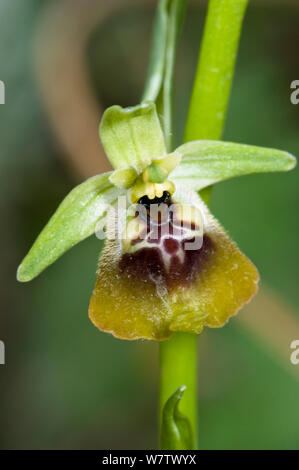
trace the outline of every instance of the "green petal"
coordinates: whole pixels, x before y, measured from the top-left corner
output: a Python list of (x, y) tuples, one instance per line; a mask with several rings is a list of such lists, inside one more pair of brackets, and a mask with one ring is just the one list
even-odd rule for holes
[(133, 185), (136, 180), (138, 176), (138, 173), (132, 168), (128, 168), (124, 169), (115, 170), (109, 178), (112, 184), (120, 188), (128, 189), (129, 188)]
[(165, 144), (163, 134), (157, 113), (155, 104), (151, 102), (146, 102), (135, 107), (125, 108), (118, 106), (113, 106), (107, 109), (104, 114), (100, 126), (100, 136), (107, 155), (111, 163), (115, 169), (133, 168), (139, 173), (150, 164), (154, 158), (159, 158), (166, 154)]
[(94, 231), (97, 223), (106, 216), (107, 205), (114, 203), (119, 195), (123, 193), (123, 191), (115, 187), (109, 182), (110, 171), (101, 175), (97, 175), (89, 179), (72, 190), (62, 202), (48, 223), (37, 238), (29, 252), (22, 262), (18, 269), (17, 275), (17, 279), (22, 282), (30, 281), (51, 264), (66, 251), (79, 242), (91, 235)]
[(205, 187), (229, 178), (248, 174), (291, 170), (296, 165), (296, 161), (295, 157), (284, 151), (273, 149), (247, 145), (218, 141), (200, 140), (187, 143), (181, 146), (175, 151), (182, 155), (181, 163), (171, 174), (171, 179), (175, 182), (186, 184), (188, 187), (198, 191)]

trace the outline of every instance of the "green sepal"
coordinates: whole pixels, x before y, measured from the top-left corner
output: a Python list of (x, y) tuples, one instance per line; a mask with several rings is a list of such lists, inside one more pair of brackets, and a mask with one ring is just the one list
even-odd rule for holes
[(179, 403), (187, 386), (181, 386), (171, 396), (164, 405), (162, 417), (161, 438), (161, 450), (190, 450), (194, 449), (194, 440), (190, 423), (187, 417), (179, 411)]
[(107, 172), (90, 178), (75, 188), (68, 194), (37, 238), (29, 252), (23, 260), (18, 269), (17, 274), (17, 279), (22, 282), (26, 282), (31, 280), (69, 249), (92, 234), (94, 231), (98, 222), (102, 220), (106, 215), (107, 206), (116, 202), (118, 196), (125, 192), (112, 185), (109, 179), (111, 172)]
[(248, 174), (281, 171), (288, 171), (295, 167), (296, 163), (295, 157), (285, 151), (248, 145), (227, 142), (207, 140), (200, 140), (184, 144), (175, 150), (180, 154), (182, 158), (180, 165), (175, 168), (169, 178), (175, 182), (183, 184), (194, 190), (198, 191), (212, 184), (234, 177)]
[(159, 158), (166, 154), (166, 149), (163, 134), (157, 113), (155, 104), (152, 102), (145, 102), (137, 106), (126, 108), (118, 106), (112, 106), (105, 111), (100, 125), (100, 137), (107, 155), (111, 163), (115, 169), (133, 168), (139, 173), (145, 169), (151, 163), (154, 158)]

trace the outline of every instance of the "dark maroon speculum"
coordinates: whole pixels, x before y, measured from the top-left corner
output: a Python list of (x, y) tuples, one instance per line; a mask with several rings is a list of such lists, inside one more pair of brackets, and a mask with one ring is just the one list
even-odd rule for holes
[(135, 220), (130, 222), (138, 227), (136, 235), (126, 242), (126, 251), (121, 257), (119, 263), (120, 271), (130, 277), (135, 277), (144, 282), (153, 281), (159, 283), (163, 282), (167, 288), (171, 288), (178, 284), (185, 285), (192, 281), (194, 275), (204, 268), (209, 259), (209, 255), (213, 252), (215, 248), (210, 238), (203, 234), (203, 225), (200, 213), (193, 207), (175, 203), (171, 198), (170, 194), (165, 191), (162, 197), (150, 200), (147, 196), (140, 198), (139, 203), (136, 207)]

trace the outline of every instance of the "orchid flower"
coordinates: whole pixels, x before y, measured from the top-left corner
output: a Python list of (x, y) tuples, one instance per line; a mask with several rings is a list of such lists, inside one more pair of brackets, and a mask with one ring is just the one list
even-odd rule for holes
[[(100, 258), (96, 284), (90, 301), (89, 314), (91, 321), (101, 330), (123, 339), (165, 340), (178, 331), (199, 334), (204, 326), (221, 327), (257, 292), (259, 276), (256, 267), (239, 249), (210, 212), (198, 193), (203, 188), (232, 177), (259, 172), (288, 171), (295, 166), (296, 159), (287, 152), (228, 142), (200, 140), (181, 145), (173, 152), (168, 154), (155, 104), (149, 101), (137, 106), (128, 108), (113, 106), (105, 111), (100, 126), (100, 135), (105, 151), (115, 171), (94, 176), (72, 190), (46, 225), (19, 267), (17, 277), (19, 281), (30, 281), (71, 247), (94, 233), (99, 226), (106, 227), (107, 238)], [(117, 215), (115, 209), (120, 196), (128, 202), (131, 212)], [(154, 205), (160, 210), (157, 218), (152, 214)]]

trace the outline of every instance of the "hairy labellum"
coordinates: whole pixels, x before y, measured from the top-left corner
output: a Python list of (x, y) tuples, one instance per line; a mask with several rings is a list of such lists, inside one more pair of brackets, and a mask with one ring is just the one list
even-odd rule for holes
[[(97, 282), (90, 302), (89, 315), (94, 324), (100, 329), (122, 339), (137, 339), (141, 338), (160, 340), (167, 339), (175, 331), (182, 331), (199, 334), (204, 326), (217, 327), (224, 325), (257, 291), (258, 274), (255, 267), (228, 236), (217, 221), (212, 216), (197, 194), (184, 188), (183, 192), (176, 191), (175, 200), (171, 198), (151, 204), (147, 199), (140, 199), (134, 215), (120, 228), (119, 239), (107, 239), (100, 261)], [(156, 212), (151, 210), (152, 206), (158, 206)]]

